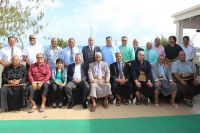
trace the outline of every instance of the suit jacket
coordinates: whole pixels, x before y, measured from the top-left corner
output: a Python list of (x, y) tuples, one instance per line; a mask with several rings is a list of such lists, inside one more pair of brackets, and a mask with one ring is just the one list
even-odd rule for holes
[[(103, 79), (107, 80), (106, 81), (106, 82), (110, 82), (110, 72), (108, 64), (105, 62), (101, 61), (100, 63), (101, 67), (101, 70)], [(95, 78), (96, 62), (91, 63), (89, 64), (89, 68), (88, 73), (89, 81), (93, 81)]]
[[(94, 62), (95, 62), (95, 53), (97, 52), (101, 52), (101, 50), (98, 46), (94, 46), (94, 54), (92, 58), (93, 59), (89, 59), (89, 53), (91, 52), (90, 49), (89, 45), (84, 47), (83, 47), (82, 51), (84, 63), (88, 64)], [(93, 61), (90, 61), (91, 60)]]
[[(131, 73), (131, 77), (134, 82), (139, 77), (141, 68), (141, 63), (137, 60), (135, 60), (131, 62), (131, 70), (130, 68)], [(149, 62), (145, 60), (144, 59), (143, 65), (144, 69), (143, 69), (147, 77), (147, 81), (148, 80), (154, 81), (153, 80), (151, 69), (151, 66)]]
[[(68, 66), (67, 79), (68, 82), (73, 80), (73, 77), (75, 69), (75, 63), (73, 63)], [(83, 62), (81, 65), (81, 81), (87, 81), (87, 72), (88, 72), (86, 68), (86, 66)]]
[[(172, 75), (170, 69), (170, 67), (168, 65), (164, 64), (164, 75), (163, 76), (165, 77), (162, 77), (166, 80), (172, 80)], [(152, 68), (152, 72), (153, 80), (156, 81), (154, 80), (158, 79), (159, 73), (159, 68), (158, 63), (157, 63), (153, 65)]]
[[(111, 81), (115, 81), (118, 77), (119, 75), (118, 62), (115, 62), (110, 65), (110, 69)], [(129, 69), (129, 65), (127, 63), (123, 62), (122, 61), (123, 65), (122, 64), (123, 68), (121, 69), (123, 69), (123, 73), (126, 79), (129, 79), (129, 74), (130, 76), (129, 71), (130, 73)]]

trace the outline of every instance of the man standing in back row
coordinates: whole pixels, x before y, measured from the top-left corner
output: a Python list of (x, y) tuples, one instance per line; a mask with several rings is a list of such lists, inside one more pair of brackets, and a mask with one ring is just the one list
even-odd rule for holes
[(100, 48), (99, 47), (94, 45), (94, 39), (91, 37), (89, 37), (88, 42), (88, 46), (84, 46), (82, 50), (83, 58), (84, 63), (87, 65), (88, 68), (89, 64), (90, 63), (91, 63), (95, 61), (95, 53), (97, 52), (101, 52)]
[(122, 41), (122, 45), (120, 46), (119, 47), (120, 52), (121, 52), (123, 57), (123, 61), (127, 62), (135, 59), (135, 52), (133, 48), (128, 45), (128, 38), (126, 36), (122, 36), (121, 41)]

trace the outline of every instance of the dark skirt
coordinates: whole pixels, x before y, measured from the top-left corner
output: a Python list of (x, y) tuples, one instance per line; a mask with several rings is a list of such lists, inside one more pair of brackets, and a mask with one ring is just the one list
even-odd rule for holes
[(25, 98), (25, 93), (26, 85), (22, 85), (24, 86), (12, 87), (3, 87), (1, 90), (1, 108), (5, 110), (8, 109), (8, 110), (17, 109), (24, 107), (26, 105)]

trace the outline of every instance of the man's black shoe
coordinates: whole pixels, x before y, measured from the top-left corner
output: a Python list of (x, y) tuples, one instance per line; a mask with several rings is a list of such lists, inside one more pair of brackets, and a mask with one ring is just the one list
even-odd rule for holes
[(68, 109), (74, 108), (73, 107), (75, 104), (72, 102), (70, 102), (68, 106)]
[(83, 109), (87, 109), (87, 104), (85, 103), (83, 104), (82, 105)]

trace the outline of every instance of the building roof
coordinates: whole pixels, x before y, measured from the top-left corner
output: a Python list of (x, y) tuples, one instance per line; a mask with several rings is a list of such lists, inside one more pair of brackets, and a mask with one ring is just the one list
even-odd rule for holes
[(200, 15), (200, 4), (196, 5), (192, 7), (186, 9), (178, 12), (172, 15), (172, 17), (176, 18), (175, 19), (175, 21), (177, 21), (189, 18)]

